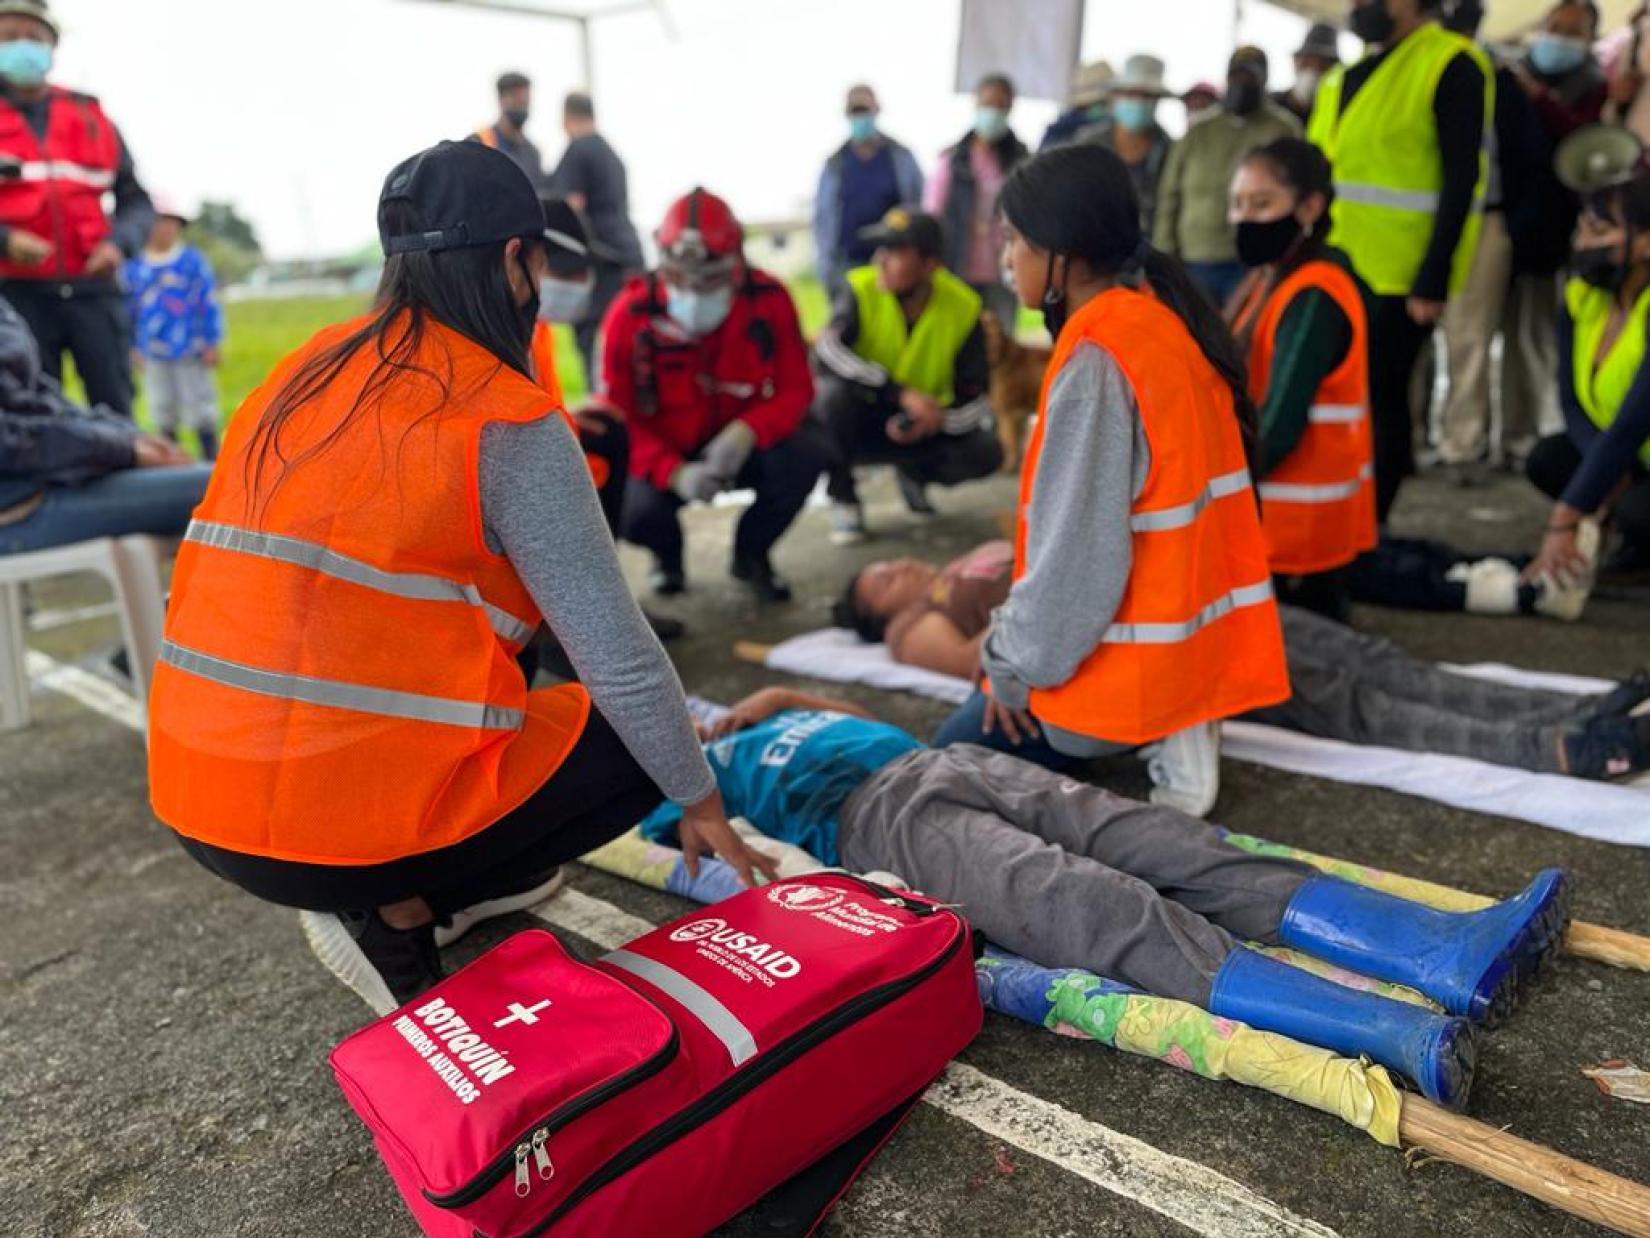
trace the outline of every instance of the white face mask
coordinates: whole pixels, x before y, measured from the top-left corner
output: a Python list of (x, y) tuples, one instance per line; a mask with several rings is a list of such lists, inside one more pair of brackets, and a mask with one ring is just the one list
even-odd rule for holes
[(593, 280), (587, 279), (576, 282), (546, 276), (540, 279), (538, 318), (544, 322), (570, 324), (582, 321), (588, 314), (592, 293)]
[(667, 304), (667, 315), (692, 336), (702, 336), (717, 330), (732, 311), (733, 287), (729, 286), (705, 292), (677, 288), (667, 283), (665, 287)]
[(1296, 73), (1295, 81), (1292, 92), (1297, 100), (1303, 103), (1311, 103), (1315, 97), (1322, 75), (1321, 71), (1315, 68), (1303, 68)]

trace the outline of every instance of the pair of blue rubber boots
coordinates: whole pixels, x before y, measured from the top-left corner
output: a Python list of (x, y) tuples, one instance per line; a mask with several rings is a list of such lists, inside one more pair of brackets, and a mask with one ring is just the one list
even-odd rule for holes
[(1358, 973), (1414, 988), (1444, 1007), (1445, 1013), (1348, 988), (1243, 947), (1232, 952), (1215, 977), (1210, 1006), (1213, 1013), (1349, 1056), (1363, 1055), (1409, 1078), (1427, 1098), (1453, 1109), (1465, 1104), (1475, 1069), (1475, 1024), (1493, 1024), (1512, 1010), (1522, 986), (1560, 942), (1569, 915), (1569, 885), (1563, 869), (1545, 869), (1517, 896), (1475, 912), (1445, 912), (1329, 876), (1310, 877), (1289, 901), (1279, 928), (1280, 943)]

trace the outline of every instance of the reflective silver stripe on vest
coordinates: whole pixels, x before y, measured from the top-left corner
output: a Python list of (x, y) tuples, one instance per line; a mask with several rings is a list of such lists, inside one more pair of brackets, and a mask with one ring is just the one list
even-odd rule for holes
[(1311, 504), (1325, 504), (1342, 500), (1355, 496), (1372, 475), (1372, 467), (1366, 464), (1360, 467), (1357, 477), (1352, 481), (1318, 484), (1307, 484), (1262, 482), (1258, 488), (1262, 499)]
[(524, 642), (533, 635), (533, 626), (486, 601), (474, 586), (430, 574), (389, 572), (352, 557), (340, 554), (318, 543), (282, 535), (261, 533), (226, 524), (193, 520), (186, 533), (184, 540), (312, 569), (324, 575), (407, 599), (463, 602), (483, 610), (493, 630), (504, 640)]
[(1316, 404), (1309, 409), (1308, 419), (1311, 424), (1342, 424), (1355, 423), (1366, 416), (1368, 410), (1362, 405), (1326, 404)]
[(1336, 196), (1341, 201), (1365, 205), (1382, 206), (1418, 212), (1435, 213), (1440, 196), (1434, 191), (1415, 191), (1398, 189), (1386, 186), (1342, 181), (1337, 180), (1334, 184)]
[(602, 956), (603, 960), (648, 982), (667, 994), (690, 1012), (725, 1045), (735, 1068), (755, 1056), (758, 1050), (754, 1036), (736, 1016), (713, 995), (681, 973), (667, 965), (624, 949), (619, 949)]
[(26, 182), (45, 182), (55, 180), (72, 181), (94, 188), (105, 190), (112, 188), (116, 180), (115, 171), (90, 167), (64, 161), (27, 161), (19, 164), (19, 179)]
[(1250, 585), (1237, 587), (1208, 605), (1194, 617), (1183, 622), (1113, 623), (1102, 638), (1104, 643), (1169, 644), (1187, 639), (1201, 629), (1239, 608), (1263, 603), (1272, 597), (1272, 586), (1269, 579)]
[(1134, 513), (1130, 518), (1130, 529), (1135, 532), (1149, 532), (1164, 531), (1189, 525), (1215, 499), (1242, 492), (1250, 486), (1250, 477), (1246, 467), (1212, 478), (1201, 493), (1190, 502), (1172, 507)]
[(485, 730), (520, 730), (524, 720), (523, 711), (491, 705), (271, 671), (208, 655), (170, 641), (163, 642), (160, 661), (188, 673), (235, 688), (265, 696), (386, 716)]

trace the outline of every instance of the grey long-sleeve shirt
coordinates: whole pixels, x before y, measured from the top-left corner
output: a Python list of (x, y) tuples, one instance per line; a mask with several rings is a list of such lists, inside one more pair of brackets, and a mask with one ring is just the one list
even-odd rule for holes
[(581, 450), (563, 419), (553, 413), (534, 423), (495, 423), (485, 428), (479, 456), (483, 524), (490, 548), (507, 556), (571, 660), (594, 703), (648, 775), (670, 799), (683, 805), (699, 801), (717, 788), (696, 736), (676, 671), (637, 606), (622, 575)]
[(1150, 471), (1150, 452), (1133, 389), (1111, 353), (1088, 341), (1076, 347), (1053, 381), (1044, 417), (1046, 426), (1026, 521), (1028, 569), (1012, 588), (1006, 602), (995, 611), (981, 658), (996, 698), (1011, 706), (1025, 708), (1031, 688), (1049, 688), (1066, 682), (1100, 642), (1122, 599), (1132, 564), (1131, 508)]

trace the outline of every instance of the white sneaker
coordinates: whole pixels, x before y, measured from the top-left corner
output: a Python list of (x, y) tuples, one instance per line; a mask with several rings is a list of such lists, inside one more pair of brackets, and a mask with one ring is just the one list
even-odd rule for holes
[(1500, 558), (1487, 558), (1474, 561), (1456, 563), (1447, 570), (1446, 580), (1465, 585), (1464, 610), (1469, 613), (1505, 616), (1519, 614), (1519, 570), (1510, 561)]
[(1147, 759), (1148, 772), (1153, 788), (1149, 795), (1150, 802), (1202, 818), (1213, 808), (1219, 793), (1219, 768), (1220, 734), (1218, 721), (1195, 725), (1170, 735), (1152, 747)]
[(862, 505), (832, 502), (830, 515), (831, 527), (828, 540), (834, 546), (852, 546), (864, 543), (868, 536)]
[(481, 922), (514, 912), (527, 910), (546, 901), (559, 892), (565, 882), (565, 868), (559, 867), (544, 881), (529, 890), (485, 901), (454, 911), (446, 924), (437, 923), (435, 930), (435, 943), (438, 948), (443, 948), (457, 941)]
[(1537, 594), (1533, 608), (1540, 614), (1568, 622), (1573, 622), (1580, 619), (1595, 581), (1601, 534), (1598, 522), (1587, 516), (1578, 523), (1576, 538), (1578, 553), (1587, 561), (1587, 568), (1578, 580), (1563, 584), (1545, 572), (1537, 580)]

